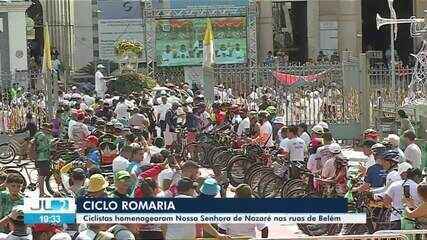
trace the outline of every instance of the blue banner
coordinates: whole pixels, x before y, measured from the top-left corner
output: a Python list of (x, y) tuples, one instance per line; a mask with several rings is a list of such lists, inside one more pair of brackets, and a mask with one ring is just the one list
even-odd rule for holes
[(347, 202), (344, 198), (324, 199), (317, 198), (309, 199), (282, 199), (278, 198), (270, 199), (236, 199), (232, 198), (228, 199), (200, 199), (196, 198), (192, 199), (185, 198), (163, 199), (150, 199), (146, 198), (140, 199), (113, 199), (107, 198), (103, 199), (83, 198), (79, 198), (76, 203), (77, 207), (76, 212), (79, 213), (347, 213)]

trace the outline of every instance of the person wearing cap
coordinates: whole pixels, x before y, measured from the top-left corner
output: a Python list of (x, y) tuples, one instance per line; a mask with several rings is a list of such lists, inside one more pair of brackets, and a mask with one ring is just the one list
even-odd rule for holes
[(165, 143), (167, 147), (171, 147), (174, 142), (175, 142), (177, 137), (177, 133), (175, 132), (178, 125), (178, 121), (177, 123), (178, 118), (177, 111), (181, 104), (174, 102), (171, 107), (166, 113), (165, 120), (166, 126), (164, 134), (165, 139)]
[(329, 125), (325, 122), (322, 121), (317, 124), (322, 127), (324, 133), (325, 132), (329, 132)]
[(392, 149), (398, 151), (399, 153), (399, 162), (401, 163), (405, 161), (405, 157), (404, 153), (400, 148), (400, 137), (398, 135), (394, 134), (389, 134), (387, 138), (386, 139)]
[(95, 91), (97, 95), (97, 97), (104, 98), (107, 91), (107, 82), (113, 77), (104, 77), (103, 71), (105, 70), (105, 66), (101, 65), (103, 64), (98, 64), (97, 66), (97, 70), (95, 74)]
[(209, 177), (204, 180), (200, 188), (200, 193), (199, 198), (215, 198), (220, 192), (221, 188), (218, 184), (216, 180), (213, 178)]
[(294, 125), (292, 125), (287, 128), (287, 138), (283, 139), (280, 144), (281, 149), (284, 154), (289, 160), (294, 161), (300, 162), (304, 161), (305, 150), (306, 148), (304, 140), (299, 137), (298, 136), (298, 127)]
[(324, 179), (330, 179), (335, 177), (337, 172), (336, 164), (336, 160), (342, 158), (342, 153), (340, 145), (336, 143), (332, 143), (328, 148), (329, 148), (329, 151), (332, 155), (332, 157), (327, 160), (323, 166), (321, 173), (321, 177)]
[(406, 131), (405, 131), (403, 135), (406, 146), (404, 153), (405, 161), (410, 163), (413, 167), (417, 169), (421, 169), (421, 161), (422, 153), (420, 148), (416, 143), (416, 136), (414, 131), (408, 130)]
[(393, 182), (395, 182), (401, 180), (401, 177), (398, 171), (399, 157), (398, 152), (393, 150), (387, 150), (382, 154), (382, 158), (380, 162), (380, 163), (383, 167), (385, 175), (386, 173), (385, 186), (377, 189), (373, 189), (372, 192), (376, 194), (383, 194)]
[[(398, 172), (403, 180), (396, 181), (390, 184), (385, 193), (383, 197), (383, 200), (386, 205), (392, 205), (393, 209), (401, 212), (404, 210), (404, 206), (403, 202), (404, 198), (408, 198), (412, 199), (417, 207), (422, 201), (421, 197), (418, 195), (417, 190), (419, 178), (420, 171), (415, 169), (408, 162), (404, 162), (399, 164), (398, 168)], [(401, 230), (401, 213), (392, 210), (390, 217), (390, 221), (392, 224), (390, 230)], [(409, 189), (409, 191), (405, 193), (404, 188)]]
[(322, 138), (322, 136), (324, 132), (324, 131), (323, 127), (319, 125), (314, 125), (316, 126), (313, 126), (312, 130), (312, 134), (311, 138)]
[[(367, 168), (361, 164), (359, 166), (359, 171), (362, 177), (364, 177), (364, 182), (362, 185), (355, 189), (355, 191), (362, 192), (367, 191), (371, 188), (379, 188), (385, 186), (385, 179), (383, 176), (383, 166), (381, 165), (382, 157), (387, 148), (383, 144), (378, 143), (371, 146), (371, 150), (369, 150), (369, 154), (371, 154), (374, 158), (375, 163)], [(370, 140), (366, 140), (368, 141), (364, 141), (364, 145), (369, 146), (371, 145)]]
[(109, 197), (112, 198), (127, 198), (131, 197), (130, 188), (131, 180), (131, 176), (129, 172), (125, 170), (117, 171), (114, 175), (114, 185), (115, 187), (113, 191), (109, 193)]
[(50, 240), (72, 240), (72, 238), (68, 233), (62, 232), (58, 232), (60, 233), (57, 233), (50, 238)]
[[(269, 229), (266, 225), (261, 223), (257, 224), (239, 224), (219, 223), (218, 226), (218, 232), (232, 236), (244, 236), (256, 238), (256, 229), (261, 232), (261, 238), (268, 238)], [(249, 185), (245, 184), (240, 184), (235, 188), (231, 190), (235, 193), (234, 198), (252, 198), (252, 190)]]
[(90, 176), (86, 192), (86, 196), (84, 197), (93, 198), (104, 198), (108, 197), (108, 194), (106, 190), (109, 185), (108, 181), (107, 181), (103, 175), (99, 174), (92, 174), (94, 175)]
[(12, 231), (8, 234), (5, 236), (0, 236), (1, 239), (14, 240), (12, 239), (27, 240), (33, 240), (32, 232), (30, 227), (24, 223), (24, 206), (22, 205), (18, 205), (13, 207), (9, 215), (5, 218), (0, 221), (5, 223), (7, 221), (11, 226)]
[(157, 177), (157, 182), (160, 188), (160, 192), (157, 195), (157, 197), (164, 198), (173, 196), (172, 192), (170, 190), (171, 185), (173, 180), (177, 173), (176, 170), (175, 170), (171, 168), (166, 168), (161, 171)]

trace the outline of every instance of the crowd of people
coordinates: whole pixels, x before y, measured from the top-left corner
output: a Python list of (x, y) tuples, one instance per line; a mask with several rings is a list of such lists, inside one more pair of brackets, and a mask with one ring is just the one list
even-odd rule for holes
[[(279, 147), (281, 155), (290, 161), (304, 162), (308, 170), (320, 180), (313, 183), (319, 190), (324, 182), (333, 182), (338, 193), (343, 196), (350, 191), (356, 193), (373, 192), (376, 200), (382, 200), (396, 211), (391, 214), (392, 229), (400, 229), (400, 217), (404, 215), (421, 223), (426, 216), (427, 187), (419, 178), (422, 169), (421, 150), (417, 144), (413, 128), (405, 129), (401, 137), (392, 134), (381, 141), (376, 130), (368, 130), (364, 132), (363, 151), (369, 160), (359, 165), (358, 174), (362, 180), (357, 188), (349, 189), (347, 182), (349, 178), (348, 159), (343, 153), (342, 147), (333, 137), (333, 133), (326, 122), (320, 122), (309, 129), (305, 124), (289, 125), (276, 109), (277, 104), (267, 97), (261, 97), (254, 111), (230, 97), (225, 98), (221, 88), (216, 91), (216, 101), (211, 105), (206, 102), (201, 90), (192, 90), (187, 87), (169, 86), (171, 92), (186, 91), (186, 99), (170, 102), (171, 97), (165, 91), (156, 96), (134, 92), (126, 96), (111, 96), (104, 85), (96, 88), (96, 95), (84, 94), (74, 87), (68, 92), (60, 93), (58, 109), (51, 121), (40, 123), (35, 120), (37, 116), (28, 108), (23, 108), (26, 114), (23, 128), (14, 132), (29, 131), (28, 157), (34, 161), (38, 176), (40, 197), (52, 197), (45, 192), (44, 180), (49, 174), (52, 164), (64, 163), (60, 170), (65, 190), (73, 197), (106, 198), (151, 198), (155, 197), (190, 198), (206, 198), (225, 197), (250, 198), (254, 196), (250, 185), (242, 184), (236, 187), (229, 187), (226, 175), (222, 172), (202, 169), (198, 162), (174, 157), (176, 143), (183, 140), (178, 138), (178, 132), (184, 132), (186, 144), (197, 142), (197, 135), (229, 125), (236, 137), (265, 148)], [(255, 237), (258, 229), (264, 239), (269, 235), (268, 226), (263, 224), (171, 224), (167, 225), (155, 224), (118, 225), (111, 224), (51, 225), (42, 224), (31, 226), (24, 224), (22, 206), (25, 192), (21, 192), (24, 182), (20, 175), (0, 173), (0, 224), (2, 235), (0, 239), (76, 239), (80, 240), (123, 239), (191, 239), (208, 235), (221, 239), (228, 239), (232, 236), (242, 236)], [(66, 163), (52, 157), (52, 152), (59, 140), (71, 142), (80, 155), (77, 159)], [(27, 107), (27, 102), (34, 100), (26, 95), (13, 98)], [(98, 81), (105, 80), (98, 73)]]

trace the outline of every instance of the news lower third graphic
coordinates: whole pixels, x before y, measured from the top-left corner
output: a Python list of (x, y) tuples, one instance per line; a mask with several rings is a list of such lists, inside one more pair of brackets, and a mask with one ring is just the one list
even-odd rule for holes
[(345, 223), (362, 224), (366, 223), (366, 213), (347, 213), (347, 200), (342, 198), (332, 199), (214, 199), (106, 199), (82, 198), (77, 199), (67, 198), (41, 198), (39, 199), (25, 199), (24, 219), (27, 224), (50, 223), (58, 224), (87, 223), (120, 223), (124, 224), (141, 223), (172, 224), (217, 223), (221, 222), (234, 223), (263, 223), (267, 222), (280, 224), (287, 223)]
[(24, 222), (27, 224), (72, 224), (76, 222), (76, 204), (75, 199), (71, 198), (24, 198)]

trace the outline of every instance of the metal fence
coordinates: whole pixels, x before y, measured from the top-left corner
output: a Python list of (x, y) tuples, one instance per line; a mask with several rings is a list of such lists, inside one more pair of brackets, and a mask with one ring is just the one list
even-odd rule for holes
[(396, 234), (400, 234), (406, 236), (406, 239), (409, 240), (427, 240), (427, 230), (382, 230), (384, 231), (379, 231), (375, 233), (375, 235), (379, 235)]

